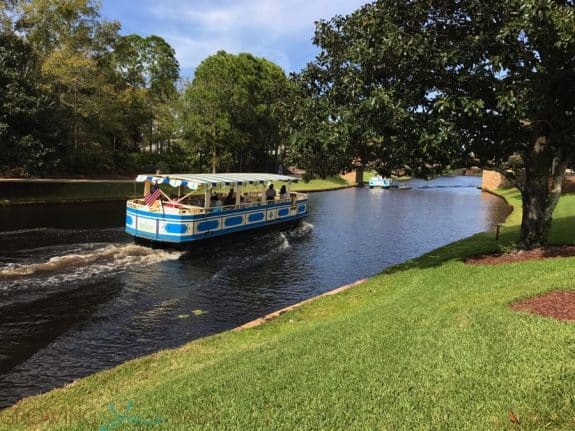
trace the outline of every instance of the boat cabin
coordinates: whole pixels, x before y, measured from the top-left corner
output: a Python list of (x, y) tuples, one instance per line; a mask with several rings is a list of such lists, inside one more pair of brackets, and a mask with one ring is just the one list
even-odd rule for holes
[(135, 181), (144, 183), (144, 194), (141, 198), (128, 200), (126, 212), (126, 232), (137, 237), (163, 242), (187, 242), (275, 224), (299, 220), (307, 215), (307, 194), (291, 191), (291, 184), (298, 182), (298, 177), (260, 173), (228, 173), (226, 174), (181, 174), (159, 175), (139, 175)]
[(384, 188), (382, 189), (398, 188), (399, 186), (398, 182), (396, 180), (389, 178), (385, 178), (379, 175), (376, 176), (369, 179), (369, 188)]

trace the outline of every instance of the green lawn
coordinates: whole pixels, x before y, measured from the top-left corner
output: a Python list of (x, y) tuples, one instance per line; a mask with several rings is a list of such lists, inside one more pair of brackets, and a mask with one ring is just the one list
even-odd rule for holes
[[(574, 289), (575, 257), (493, 266), (466, 266), (461, 257), (508, 247), (517, 238), (517, 217), (514, 213), (503, 230), (503, 240), (496, 243), (493, 232), (476, 235), (390, 269), (363, 284), (339, 294), (321, 298), (257, 328), (221, 334), (192, 342), (182, 347), (135, 360), (41, 396), (29, 398), (0, 413), (0, 429), (13, 430), (161, 429), (172, 430), (214, 429), (231, 430), (271, 429), (276, 430), (450, 429), (455, 430), (532, 429), (575, 429), (575, 324), (512, 311), (507, 305), (518, 299), (557, 289)], [(563, 196), (556, 211), (552, 237), (555, 241), (574, 242), (575, 196)], [(130, 401), (133, 408), (123, 420), (110, 412), (110, 402), (122, 414)], [(517, 193), (508, 190), (504, 195), (518, 209)], [(510, 409), (520, 419), (520, 426), (509, 422)]]
[[(299, 181), (298, 183), (292, 185), (291, 188), (292, 191), (299, 191), (310, 192), (326, 190), (330, 190), (349, 187), (351, 185), (348, 181), (343, 178), (339, 176), (332, 176), (325, 179), (314, 179), (307, 183), (303, 181)], [(276, 183), (276, 188), (281, 187), (282, 183)]]

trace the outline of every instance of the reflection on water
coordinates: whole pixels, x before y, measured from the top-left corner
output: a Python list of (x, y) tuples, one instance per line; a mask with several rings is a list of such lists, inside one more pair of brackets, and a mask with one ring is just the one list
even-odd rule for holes
[(190, 340), (234, 327), (269, 312), (378, 272), (386, 267), (417, 256), (436, 247), (492, 227), (506, 216), (508, 209), (502, 200), (478, 190), (479, 178), (455, 177), (426, 182), (412, 181), (407, 184), (414, 188), (403, 190), (351, 189), (310, 195), (310, 216), (297, 226), (220, 238), (208, 243), (193, 244), (187, 251), (148, 248), (133, 244), (132, 239), (122, 231), (124, 204), (8, 208), (0, 209), (0, 334), (0, 407), (9, 405), (24, 396), (41, 392), (126, 360), (162, 349), (180, 345)]

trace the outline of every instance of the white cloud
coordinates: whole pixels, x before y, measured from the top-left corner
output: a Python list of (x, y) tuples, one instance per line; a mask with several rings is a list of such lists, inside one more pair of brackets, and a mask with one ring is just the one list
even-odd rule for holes
[(337, 14), (347, 14), (364, 4), (365, 0), (251, 0), (221, 1), (197, 0), (193, 1), (179, 0), (150, 1), (146, 6), (146, 14), (150, 14), (161, 29), (160, 33), (176, 50), (178, 58), (183, 69), (193, 69), (206, 57), (222, 49), (233, 53), (250, 52), (257, 56), (265, 57), (277, 63), (288, 71), (299, 70), (307, 61), (311, 61), (315, 51), (311, 41), (314, 29), (314, 21), (330, 18)]

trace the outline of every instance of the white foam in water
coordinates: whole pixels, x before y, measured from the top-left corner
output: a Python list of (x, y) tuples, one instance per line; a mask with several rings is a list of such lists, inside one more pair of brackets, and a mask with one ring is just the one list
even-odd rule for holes
[(282, 232), (280, 235), (281, 241), (278, 247), (274, 250), (272, 250), (272, 252), (276, 250), (280, 252), (285, 250), (291, 247), (291, 245), (288, 240), (287, 236)]
[(299, 226), (292, 231), (290, 232), (290, 236), (297, 238), (306, 236), (307, 235), (313, 231), (314, 225), (308, 222), (304, 221), (299, 225)]
[(10, 263), (0, 268), (0, 281), (15, 280), (37, 276), (49, 276), (42, 280), (42, 285), (47, 285), (90, 278), (119, 272), (136, 265), (147, 265), (169, 260), (176, 260), (181, 256), (182, 252), (153, 249), (133, 244), (102, 244), (101, 248), (98, 244), (91, 244), (94, 248), (83, 252), (77, 248), (73, 249), (73, 253), (52, 257), (43, 262), (23, 264)]

